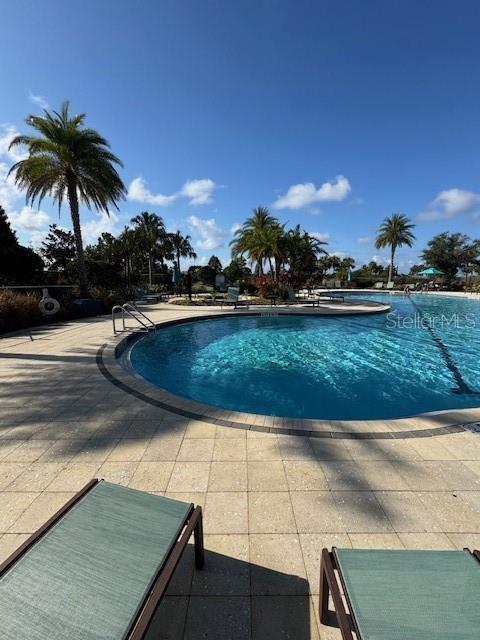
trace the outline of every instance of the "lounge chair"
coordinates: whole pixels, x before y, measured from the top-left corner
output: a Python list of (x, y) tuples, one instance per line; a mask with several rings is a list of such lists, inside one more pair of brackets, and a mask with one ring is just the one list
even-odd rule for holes
[(319, 306), (320, 302), (328, 301), (339, 302), (344, 302), (344, 297), (339, 295), (333, 295), (327, 292), (322, 292), (318, 294), (314, 297), (307, 297), (297, 296), (292, 286), (287, 284), (288, 302), (298, 304), (310, 304), (313, 306)]
[(240, 291), (240, 287), (228, 287), (227, 291), (227, 295), (221, 301), (221, 308), (225, 304), (232, 304), (235, 310), (237, 307), (243, 305), (239, 299)]
[(390, 290), (394, 288), (394, 282), (392, 281), (388, 281), (386, 284), (385, 288), (388, 290)]
[(200, 569), (204, 561), (201, 507), (93, 479), (0, 566), (0, 637), (5, 640), (140, 640), (146, 637), (153, 616), (192, 534), (195, 539), (195, 562)]
[(132, 287), (132, 291), (134, 295), (134, 301), (145, 301), (148, 303), (153, 302), (157, 302), (162, 299), (162, 295), (158, 293), (156, 294), (147, 293), (136, 287)]
[(374, 289), (383, 289), (384, 287), (384, 283), (382, 282), (376, 282), (374, 285)]
[[(330, 553), (327, 548), (322, 551), (320, 578), (320, 618), (323, 624), (329, 624), (328, 605), (330, 593), (343, 640), (451, 640), (477, 640), (480, 636), (480, 608), (477, 603), (480, 590), (480, 552), (465, 550), (428, 551), (416, 550), (377, 550), (339, 549), (334, 547)], [(345, 608), (342, 591), (349, 611)]]

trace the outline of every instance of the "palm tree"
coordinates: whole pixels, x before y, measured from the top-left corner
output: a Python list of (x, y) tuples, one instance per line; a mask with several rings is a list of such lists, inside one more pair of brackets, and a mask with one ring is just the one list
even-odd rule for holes
[(391, 254), (388, 279), (392, 282), (394, 267), (394, 258), (397, 247), (404, 245), (411, 247), (415, 241), (415, 237), (411, 231), (415, 226), (404, 214), (398, 213), (394, 213), (389, 218), (385, 218), (379, 229), (376, 240), (375, 245), (378, 250), (390, 246)]
[(140, 241), (144, 248), (147, 257), (149, 285), (152, 285), (152, 278), (155, 253), (160, 241), (166, 236), (166, 232), (163, 219), (155, 213), (151, 213), (144, 211), (130, 220), (135, 226), (139, 233)]
[(278, 236), (277, 230), (280, 226), (278, 221), (275, 217), (271, 215), (266, 207), (259, 206), (253, 209), (252, 216), (245, 221), (240, 229), (235, 232), (235, 238), (229, 243), (232, 247), (232, 258), (240, 257), (246, 254), (251, 262), (256, 263), (259, 276), (264, 274), (264, 264), (265, 260), (269, 260), (270, 264), (270, 268), (273, 274), (273, 267), (270, 260), (274, 257), (273, 246)]
[(180, 266), (180, 257), (187, 257), (193, 259), (197, 259), (197, 254), (196, 254), (190, 241), (192, 237), (189, 235), (183, 236), (179, 230), (176, 231), (178, 232), (170, 234), (170, 240), (172, 247), (176, 260), (177, 267), (179, 272), (181, 271)]
[(302, 229), (298, 223), (294, 228), (285, 233), (283, 242), (285, 249), (284, 258), (289, 267), (290, 276), (297, 286), (301, 285), (307, 280), (312, 277), (318, 269), (318, 254), (327, 255), (327, 251), (323, 248), (327, 243), (318, 239)]
[(40, 204), (46, 195), (50, 195), (60, 208), (64, 199), (68, 199), (76, 245), (78, 272), (81, 297), (89, 297), (79, 213), (79, 203), (85, 204), (89, 208), (94, 207), (99, 211), (109, 214), (109, 205), (118, 209), (118, 201), (125, 197), (126, 189), (114, 165), (122, 166), (121, 162), (109, 149), (109, 144), (97, 131), (84, 126), (85, 114), (69, 116), (69, 102), (64, 102), (59, 112), (45, 110), (43, 116), (30, 115), (25, 121), (40, 135), (31, 136), (19, 135), (13, 139), (9, 148), (19, 145), (26, 145), (29, 156), (13, 165), (9, 173), (13, 173), (15, 181), (19, 188), (26, 191), (26, 203), (32, 206), (36, 200)]
[(127, 226), (125, 226), (123, 231), (119, 236), (117, 241), (118, 245), (118, 250), (123, 261), (124, 266), (125, 280), (130, 287), (132, 274), (134, 270), (134, 265), (135, 257), (139, 252), (139, 236), (138, 231)]

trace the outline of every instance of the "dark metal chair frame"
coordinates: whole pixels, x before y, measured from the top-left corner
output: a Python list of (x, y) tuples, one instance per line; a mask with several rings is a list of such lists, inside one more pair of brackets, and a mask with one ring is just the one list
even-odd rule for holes
[[(164, 594), (192, 534), (194, 534), (195, 562), (197, 568), (201, 569), (204, 563), (203, 523), (201, 507), (191, 504), (180, 534), (156, 575), (150, 590), (141, 604), (135, 618), (124, 636), (125, 640), (143, 640), (145, 637), (156, 610)], [(93, 479), (73, 497), (0, 565), (0, 578), (38, 541), (60, 520), (71, 510), (73, 506), (98, 484), (99, 479)]]
[[(362, 640), (362, 636), (359, 630), (358, 625), (353, 612), (347, 587), (339, 566), (334, 546), (331, 552), (326, 548), (322, 549), (320, 572), (319, 607), (321, 624), (329, 624), (328, 612), (329, 596), (331, 595), (334, 608), (339, 628), (341, 632), (343, 640)], [(471, 553), (480, 563), (480, 551), (474, 549)], [(346, 601), (349, 613), (347, 613), (342, 596), (342, 590)], [(338, 573), (339, 579), (337, 577), (336, 571)]]

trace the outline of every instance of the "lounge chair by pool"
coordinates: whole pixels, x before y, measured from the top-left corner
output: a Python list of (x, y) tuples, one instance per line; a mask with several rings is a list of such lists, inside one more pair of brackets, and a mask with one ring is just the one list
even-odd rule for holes
[[(328, 602), (331, 595), (343, 640), (474, 640), (480, 637), (480, 609), (477, 604), (480, 591), (480, 551), (461, 551), (344, 549), (334, 548), (329, 552), (327, 548), (322, 551), (320, 578), (320, 620), (328, 625)], [(349, 611), (348, 615), (341, 595), (343, 591)]]
[(291, 285), (287, 285), (288, 301), (298, 304), (310, 304), (314, 306), (319, 306), (320, 302), (328, 301), (337, 302), (344, 302), (344, 297), (339, 295), (334, 295), (327, 292), (322, 292), (318, 294), (314, 297), (304, 297), (296, 295), (295, 291)]
[[(239, 300), (240, 292), (240, 287), (228, 287), (226, 296), (221, 301), (222, 308), (224, 304), (233, 304), (234, 309), (242, 305), (242, 301)], [(244, 303), (244, 307), (249, 305)]]
[(0, 566), (0, 637), (4, 640), (141, 640), (146, 637), (150, 623), (192, 533), (195, 538), (195, 559), (198, 568), (203, 567), (204, 557), (201, 507), (101, 481), (92, 480)]
[(134, 301), (157, 302), (161, 299), (162, 295), (157, 293), (157, 294), (148, 293), (143, 291), (136, 287), (132, 287), (132, 291), (134, 295)]

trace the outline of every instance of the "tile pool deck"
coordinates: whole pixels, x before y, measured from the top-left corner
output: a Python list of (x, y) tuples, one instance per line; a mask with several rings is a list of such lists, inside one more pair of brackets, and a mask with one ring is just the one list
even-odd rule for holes
[[(202, 572), (194, 572), (192, 562), (183, 562), (157, 615), (151, 638), (228, 640), (293, 638), (299, 640), (341, 638), (337, 629), (319, 624), (317, 611), (320, 553), (323, 546), (414, 548), (480, 548), (480, 435), (464, 431), (444, 433), (445, 418), (441, 415), (396, 422), (316, 424), (325, 437), (287, 435), (196, 420), (171, 412), (133, 396), (113, 384), (100, 372), (96, 359), (98, 349), (112, 337), (111, 319), (97, 318), (34, 331), (32, 342), (27, 334), (0, 339), (0, 560), (6, 556), (92, 477), (100, 477), (137, 488), (200, 504), (205, 508), (206, 566)], [(146, 312), (156, 321), (205, 314), (205, 309), (183, 309), (157, 305)], [(365, 431), (393, 434), (397, 437), (362, 439), (342, 437), (342, 433)], [(401, 431), (437, 430), (436, 435), (402, 437)], [(459, 416), (464, 423), (480, 419), (480, 412), (472, 410)], [(256, 426), (265, 426), (266, 421), (257, 417)]]

